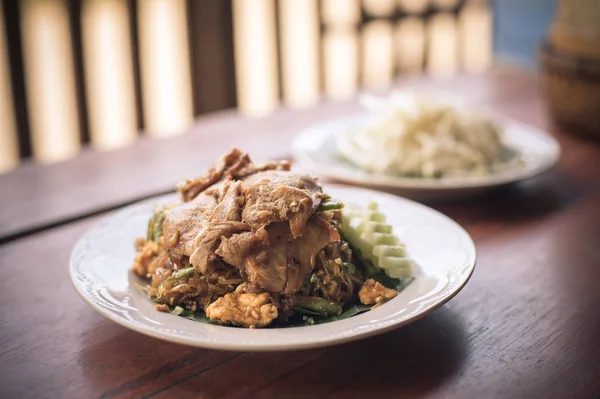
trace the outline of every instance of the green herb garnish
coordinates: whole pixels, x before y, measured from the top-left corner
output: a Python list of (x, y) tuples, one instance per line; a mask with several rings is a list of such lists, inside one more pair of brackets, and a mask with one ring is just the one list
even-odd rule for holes
[(157, 209), (157, 211), (153, 214), (148, 223), (147, 236), (147, 240), (150, 241), (158, 242), (162, 233), (163, 224), (165, 215), (165, 207)]

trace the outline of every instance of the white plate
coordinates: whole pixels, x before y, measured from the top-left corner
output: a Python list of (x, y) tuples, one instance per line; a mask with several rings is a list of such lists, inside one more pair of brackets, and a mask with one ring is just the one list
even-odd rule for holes
[(265, 351), (288, 350), (332, 345), (371, 336), (406, 324), (427, 314), (451, 299), (467, 282), (475, 266), (475, 247), (470, 237), (459, 225), (440, 213), (420, 204), (388, 194), (357, 188), (332, 185), (324, 187), (326, 193), (351, 205), (363, 206), (370, 200), (377, 201), (397, 235), (407, 246), (408, 253), (418, 264), (419, 274), (396, 298), (375, 309), (348, 319), (313, 326), (273, 329), (245, 329), (207, 324), (156, 311), (153, 303), (134, 283), (144, 283), (130, 271), (134, 254), (134, 238), (145, 235), (148, 220), (152, 212), (152, 204), (173, 203), (175, 196), (162, 197), (127, 207), (111, 216), (83, 236), (76, 245), (71, 256), (70, 274), (76, 290), (87, 303), (110, 320), (141, 333), (169, 341), (193, 346), (229, 350)]
[(342, 158), (337, 151), (336, 142), (336, 135), (357, 129), (365, 121), (365, 114), (331, 121), (313, 126), (299, 133), (293, 141), (292, 146), (294, 157), (302, 166), (320, 176), (343, 182), (369, 187), (384, 188), (407, 197), (420, 200), (447, 199), (480, 193), (491, 188), (527, 179), (550, 169), (558, 161), (560, 154), (560, 147), (557, 141), (548, 134), (534, 127), (504, 118), (496, 118), (504, 127), (504, 145), (518, 152), (523, 164), (500, 173), (479, 177), (444, 178), (438, 179), (412, 178), (366, 172)]

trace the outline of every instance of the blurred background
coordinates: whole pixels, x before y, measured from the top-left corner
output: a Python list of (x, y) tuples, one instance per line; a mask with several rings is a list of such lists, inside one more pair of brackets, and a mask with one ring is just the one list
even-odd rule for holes
[(508, 63), (535, 69), (535, 53), (556, 9), (556, 0), (208, 0), (1, 0), (0, 13), (0, 173), (11, 170), (30, 157), (39, 162), (55, 162), (73, 157), (87, 146), (102, 150), (127, 146), (143, 135), (162, 137), (183, 133), (197, 115), (235, 107), (250, 117), (263, 117), (279, 107), (306, 108), (323, 98), (339, 100), (351, 98), (358, 89), (386, 89), (398, 77), (426, 74), (442, 78), (461, 73), (480, 73), (496, 63)]

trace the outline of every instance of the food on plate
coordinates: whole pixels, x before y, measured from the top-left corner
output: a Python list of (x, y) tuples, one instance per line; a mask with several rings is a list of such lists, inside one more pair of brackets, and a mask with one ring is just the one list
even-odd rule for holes
[(364, 126), (355, 131), (344, 132), (337, 137), (337, 148), (344, 159), (368, 172), (412, 177), (429, 178), (476, 176), (484, 176), (499, 172), (513, 166), (518, 160), (514, 151), (502, 144), (502, 127), (485, 114), (466, 110), (448, 102), (409, 92), (395, 92), (385, 101), (367, 97), (366, 104), (371, 110), (371, 114)]
[(157, 208), (149, 220), (146, 237), (135, 240), (137, 251), (132, 271), (149, 281), (143, 288), (157, 304), (157, 310), (168, 311), (179, 316), (221, 324), (253, 328), (272, 326), (279, 327), (315, 324), (350, 317), (392, 299), (412, 278), (413, 264), (375, 203), (362, 210), (346, 210), (343, 203), (329, 198), (313, 176), (292, 171), (290, 162), (270, 162), (260, 165), (254, 164), (248, 156), (235, 148), (225, 155), (200, 177), (182, 182), (177, 188), (182, 202)]

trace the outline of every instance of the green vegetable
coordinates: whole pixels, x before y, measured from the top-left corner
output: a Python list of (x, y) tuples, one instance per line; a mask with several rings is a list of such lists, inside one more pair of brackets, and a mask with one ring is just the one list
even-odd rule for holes
[[(302, 309), (303, 314), (302, 318), (290, 323), (282, 324), (275, 323), (268, 328), (284, 328), (291, 327), (308, 326), (317, 324), (321, 324), (344, 319), (354, 316), (367, 311), (372, 307), (368, 305), (356, 304), (358, 305), (350, 305), (344, 308), (342, 312), (336, 315), (332, 315), (325, 317), (315, 312), (309, 313), (310, 311), (306, 309)], [(218, 322), (210, 320), (203, 311), (197, 311), (195, 312), (180, 306), (169, 306), (169, 312), (174, 315), (191, 320), (204, 323), (213, 324), (219, 324)]]
[(339, 303), (327, 300), (323, 298), (311, 296), (297, 296), (296, 307), (295, 305), (294, 310), (305, 313), (313, 314), (317, 314), (323, 316), (338, 315), (342, 313), (342, 307)]
[(166, 208), (162, 207), (155, 212), (150, 219), (148, 223), (147, 236), (147, 240), (150, 241), (158, 242), (162, 233), (162, 228), (164, 220), (165, 214), (165, 209)]
[(341, 320), (347, 318), (352, 317), (358, 314), (363, 313), (371, 309), (371, 305), (355, 304), (349, 307), (342, 313), (338, 316), (332, 316), (326, 320), (329, 321), (334, 321)]
[(322, 313), (311, 310), (306, 308), (298, 307), (294, 307), (293, 310), (298, 313), (315, 316), (322, 316)]
[(322, 201), (317, 209), (317, 212), (322, 212), (327, 211), (338, 210), (343, 209), (344, 205), (342, 202), (333, 200), (332, 199), (328, 197)]
[(368, 305), (356, 304), (354, 305), (350, 305), (344, 309), (342, 313), (338, 315), (333, 315), (326, 317), (320, 317), (315, 315), (311, 316), (303, 316), (301, 321), (293, 322), (281, 327), (292, 327), (307, 326), (317, 324), (322, 324), (330, 322), (342, 320), (347, 318), (352, 317), (365, 312), (372, 308)]
[(401, 291), (406, 285), (408, 280), (404, 279), (400, 279), (389, 277), (383, 270), (379, 270), (378, 272), (369, 276), (383, 285), (387, 288), (393, 289), (397, 291)]
[(407, 257), (406, 251), (392, 231), (392, 226), (385, 222), (385, 215), (379, 211), (378, 204), (374, 202), (369, 202), (365, 211), (344, 212), (342, 216), (341, 233), (351, 246), (356, 256), (362, 259), (368, 275), (376, 275), (382, 270), (390, 277), (396, 279), (410, 279), (413, 274), (413, 261)]
[(351, 274), (349, 275), (354, 275), (356, 270), (356, 268), (354, 264), (348, 262), (344, 262), (343, 264), (342, 262), (342, 267), (346, 269), (347, 273)]
[(165, 280), (162, 284), (170, 283), (175, 282), (193, 274), (195, 271), (194, 267), (190, 267), (188, 268), (182, 269), (173, 274)]
[(197, 311), (195, 312), (184, 308), (180, 306), (174, 306), (176, 307), (169, 306), (169, 312), (174, 315), (191, 320), (206, 323), (215, 324), (219, 324), (212, 321), (207, 317), (203, 311)]

